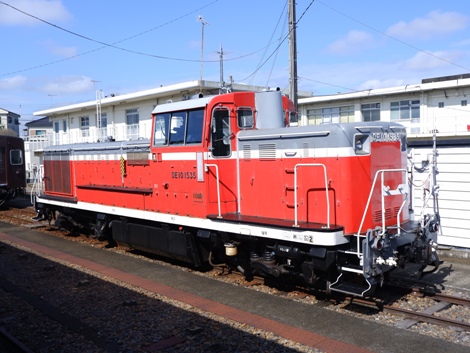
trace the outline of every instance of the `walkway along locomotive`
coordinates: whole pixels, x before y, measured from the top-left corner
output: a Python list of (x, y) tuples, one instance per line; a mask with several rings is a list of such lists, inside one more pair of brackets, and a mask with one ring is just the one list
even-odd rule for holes
[(18, 137), (7, 135), (0, 135), (0, 206), (10, 199), (15, 197), (18, 193), (26, 187), (26, 177), (24, 157), (24, 140)]
[(438, 220), (438, 215), (425, 215), (417, 222), (410, 220), (406, 143), (406, 131), (401, 125), (388, 122), (369, 122), (288, 127), (290, 119), (295, 113), (293, 104), (278, 91), (266, 92), (240, 92), (158, 105), (153, 112), (153, 132), (151, 140), (53, 146), (44, 151), (44, 192), (37, 196), (35, 206), (41, 217), (51, 219), (59, 212), (58, 221), (89, 229), (94, 236), (102, 238), (111, 237), (119, 244), (184, 260), (197, 266), (207, 262), (222, 263), (238, 268), (248, 276), (257, 273), (269, 276), (296, 276), (313, 285), (320, 279), (329, 289), (363, 296), (373, 292), (388, 271), (407, 262), (438, 266), (438, 259), (434, 250)]

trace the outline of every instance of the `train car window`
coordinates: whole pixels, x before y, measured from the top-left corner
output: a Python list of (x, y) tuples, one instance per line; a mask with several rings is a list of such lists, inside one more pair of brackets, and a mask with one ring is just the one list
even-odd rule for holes
[(5, 168), (5, 162), (4, 157), (5, 153), (5, 149), (4, 147), (0, 147), (0, 168)]
[(22, 151), (18, 149), (14, 149), (16, 150), (10, 150), (10, 164), (13, 165), (22, 165), (23, 163), (23, 158)]
[(160, 114), (156, 115), (155, 120), (154, 142), (154, 146), (158, 146), (167, 145), (168, 143), (168, 131), (170, 124), (169, 125), (170, 118), (170, 114), (168, 113), (164, 113), (166, 114)]
[(230, 139), (231, 135), (230, 128), (230, 119), (229, 110), (225, 108), (217, 108), (213, 111), (211, 132), (212, 150), (212, 155), (216, 157), (222, 157), (229, 156), (231, 152)]
[(188, 117), (187, 130), (186, 143), (191, 144), (202, 143), (202, 131), (203, 127), (204, 109), (197, 110), (190, 111)]
[(254, 126), (254, 121), (253, 112), (251, 108), (249, 107), (241, 107), (237, 109), (237, 119), (239, 128), (244, 129), (249, 128), (253, 128)]
[(178, 112), (172, 114), (170, 128), (170, 144), (182, 144), (184, 143), (184, 139), (186, 127), (186, 112)]

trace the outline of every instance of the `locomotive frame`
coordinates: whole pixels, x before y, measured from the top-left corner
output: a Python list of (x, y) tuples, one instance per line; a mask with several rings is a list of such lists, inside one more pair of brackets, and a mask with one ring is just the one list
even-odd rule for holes
[(172, 257), (199, 266), (204, 263), (225, 263), (242, 271), (248, 276), (257, 273), (269, 276), (295, 276), (312, 285), (326, 280), (327, 289), (362, 296), (372, 293), (390, 270), (410, 262), (437, 267), (439, 263), (435, 250), (439, 220), (438, 211), (414, 221), (410, 218), (407, 156), (406, 151), (406, 130), (401, 125), (388, 122), (351, 123), (300, 127), (291, 121), (296, 112), (292, 103), (278, 91), (266, 92), (241, 92), (159, 105), (153, 111), (153, 131), (151, 140), (53, 146), (44, 151), (44, 192), (36, 196), (35, 205), (41, 219), (52, 220), (59, 211), (58, 222), (63, 225), (85, 228), (98, 238), (111, 238), (119, 244)]

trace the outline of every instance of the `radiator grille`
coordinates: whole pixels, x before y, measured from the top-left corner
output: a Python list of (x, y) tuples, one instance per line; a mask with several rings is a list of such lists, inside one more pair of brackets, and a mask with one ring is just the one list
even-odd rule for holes
[(275, 160), (276, 156), (276, 145), (274, 144), (260, 144), (259, 147), (259, 156), (260, 160)]
[(251, 160), (251, 145), (243, 145), (243, 158), (246, 160)]
[(44, 176), (45, 190), (49, 192), (67, 195), (72, 195), (71, 186), (70, 154), (70, 153), (67, 151), (63, 152), (56, 152), (45, 155), (44, 160)]

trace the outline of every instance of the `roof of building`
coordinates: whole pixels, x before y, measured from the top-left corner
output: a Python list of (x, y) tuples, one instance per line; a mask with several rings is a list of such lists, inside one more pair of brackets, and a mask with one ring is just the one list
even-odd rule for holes
[(0, 114), (6, 115), (14, 117), (18, 117), (19, 119), (20, 115), (10, 111), (0, 108)]
[(470, 90), (470, 78), (468, 78), (464, 75), (454, 75), (456, 76), (451, 76), (429, 79), (423, 79), (421, 84), (409, 84), (402, 86), (363, 90), (347, 93), (340, 93), (329, 95), (315, 96), (307, 98), (299, 99), (299, 104), (317, 103), (322, 102), (346, 100), (362, 99), (371, 97), (388, 96), (408, 94), (412, 93), (416, 94), (439, 89), (443, 90), (453, 88), (466, 88)]
[(49, 117), (44, 117), (27, 123), (24, 125), (28, 128), (45, 127), (52, 127), (53, 125), (53, 124), (49, 119)]
[[(195, 80), (167, 86), (160, 87), (128, 94), (106, 96), (99, 101), (102, 107), (110, 106), (118, 104), (140, 101), (144, 99), (149, 99), (163, 97), (167, 97), (171, 95), (181, 95), (181, 97), (193, 94), (192, 92), (201, 88), (214, 94), (217, 94), (220, 87), (219, 82), (211, 81), (202, 81), (202, 87), (199, 80)], [(48, 116), (52, 117), (57, 114), (71, 113), (87, 109), (96, 108), (97, 100), (90, 101), (64, 106), (52, 108), (40, 111), (34, 112), (33, 116)], [(266, 87), (256, 86), (252, 86), (234, 83), (232, 86), (232, 91), (262, 91), (267, 89)], [(309, 97), (312, 95), (310, 92), (302, 91), (298, 93), (298, 97)]]

